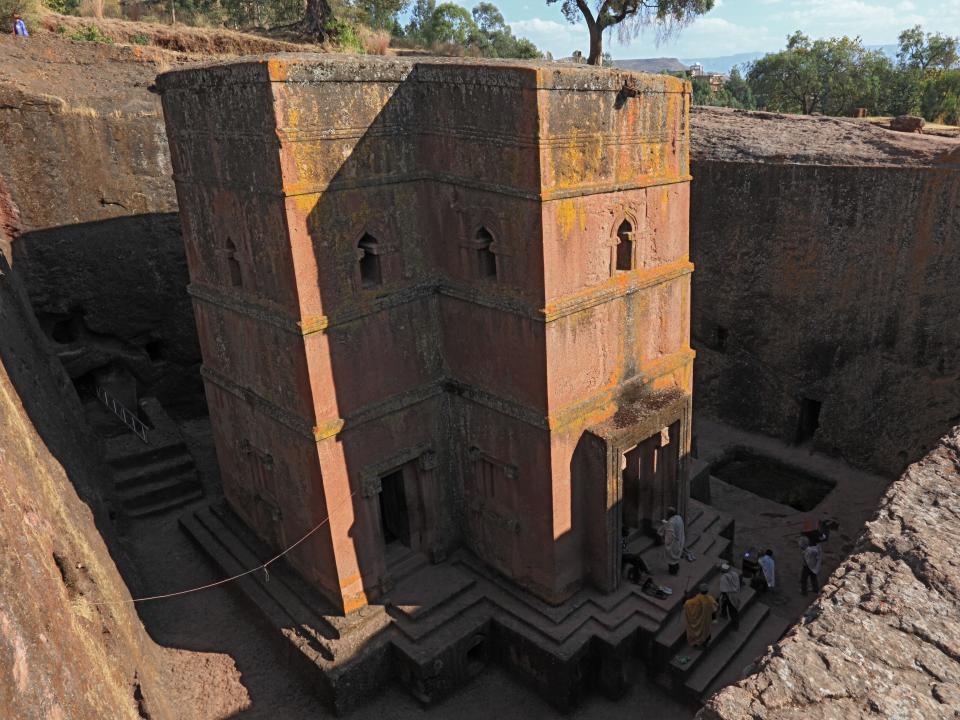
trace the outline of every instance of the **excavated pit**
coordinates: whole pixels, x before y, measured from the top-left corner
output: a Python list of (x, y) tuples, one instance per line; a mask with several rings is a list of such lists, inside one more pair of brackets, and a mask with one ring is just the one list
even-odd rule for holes
[(813, 475), (801, 469), (786, 464), (775, 459), (752, 453), (746, 450), (737, 450), (711, 467), (711, 474), (721, 480), (742, 489), (768, 499), (806, 512), (815, 509), (837, 485), (835, 481)]

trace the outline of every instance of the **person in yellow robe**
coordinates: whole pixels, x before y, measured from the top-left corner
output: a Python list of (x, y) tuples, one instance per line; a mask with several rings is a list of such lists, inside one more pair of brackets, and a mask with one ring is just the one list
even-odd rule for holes
[(686, 630), (687, 643), (692, 647), (705, 646), (710, 641), (712, 621), (718, 608), (717, 602), (709, 593), (709, 587), (705, 584), (701, 584), (698, 593), (686, 601), (683, 606), (683, 614)]

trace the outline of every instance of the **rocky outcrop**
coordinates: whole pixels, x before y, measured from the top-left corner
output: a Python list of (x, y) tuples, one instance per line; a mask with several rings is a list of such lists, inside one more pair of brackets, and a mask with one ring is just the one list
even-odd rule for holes
[(698, 716), (699, 720), (795, 720), (890, 718), (944, 719), (960, 717), (960, 431), (958, 427), (921, 461), (911, 466), (886, 494), (875, 519), (868, 524), (853, 554), (837, 569), (799, 625), (761, 660), (756, 674), (716, 694)]
[(695, 364), (695, 395), (698, 411), (742, 428), (775, 436), (789, 442), (811, 440), (816, 448), (892, 478), (925, 454), (942, 434), (959, 422), (960, 394), (960, 299), (955, 279), (960, 273), (960, 144), (955, 140), (894, 132), (855, 121), (696, 108), (691, 117), (691, 168), (692, 176), (690, 256), (694, 264), (691, 317)]
[(235, 693), (227, 697), (197, 692), (197, 685), (235, 686), (239, 679), (230, 659), (222, 656), (159, 648), (147, 635), (103, 538), (113, 535), (95, 489), (109, 473), (99, 458), (98, 446), (86, 428), (79, 402), (59, 362), (47, 354), (46, 344), (15, 275), (0, 256), (0, 544), (0, 717), (22, 720), (124, 720), (226, 717), (239, 710)]
[(890, 122), (890, 129), (899, 132), (922, 133), (925, 123), (924, 118), (915, 116), (903, 115), (893, 118)]

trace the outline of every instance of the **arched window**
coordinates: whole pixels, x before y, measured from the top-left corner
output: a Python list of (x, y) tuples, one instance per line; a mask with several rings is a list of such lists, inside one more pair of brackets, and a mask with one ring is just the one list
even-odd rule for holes
[(626, 218), (620, 225), (617, 231), (618, 242), (616, 248), (616, 260), (615, 267), (617, 271), (628, 271), (634, 269), (634, 255), (633, 226)]
[(366, 232), (358, 243), (358, 254), (361, 284), (364, 289), (378, 286), (382, 284), (382, 279), (379, 244), (377, 239)]
[(240, 264), (237, 258), (237, 250), (235, 245), (232, 240), (228, 238), (226, 245), (226, 255), (231, 285), (234, 287), (242, 287), (243, 283), (242, 273)]
[(493, 236), (485, 227), (481, 227), (477, 232), (474, 245), (477, 259), (477, 268), (478, 276), (482, 279), (496, 279), (497, 275), (497, 263), (496, 256), (491, 247), (494, 240)]

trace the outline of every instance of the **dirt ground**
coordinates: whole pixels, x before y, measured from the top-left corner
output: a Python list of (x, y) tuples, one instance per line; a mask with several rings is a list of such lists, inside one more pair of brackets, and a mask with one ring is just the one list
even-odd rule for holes
[(758, 455), (769, 457), (835, 482), (836, 486), (813, 510), (806, 512), (769, 500), (716, 479), (711, 479), (711, 505), (736, 519), (734, 558), (741, 558), (746, 548), (773, 549), (776, 563), (777, 589), (763, 598), (773, 611), (785, 617), (796, 620), (813, 600), (814, 594), (801, 595), (799, 585), (801, 558), (798, 543), (805, 521), (829, 518), (840, 524), (823, 546), (822, 570), (819, 577), (822, 584), (850, 552), (866, 521), (873, 517), (880, 499), (893, 479), (853, 469), (841, 461), (812, 452), (806, 447), (789, 446), (778, 440), (742, 431), (701, 417), (696, 420), (699, 458), (710, 463), (719, 458), (731, 447), (747, 448)]

